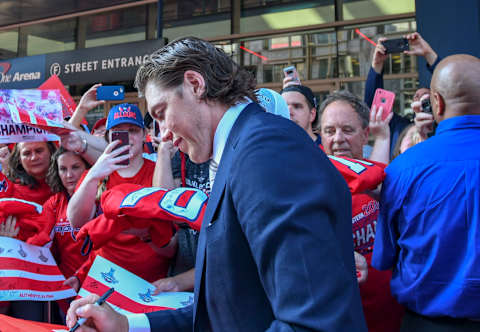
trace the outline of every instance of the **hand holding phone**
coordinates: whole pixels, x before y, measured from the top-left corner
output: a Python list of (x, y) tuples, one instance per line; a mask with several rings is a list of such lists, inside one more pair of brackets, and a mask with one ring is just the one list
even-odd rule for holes
[(283, 69), (285, 77), (290, 77), (293, 79), (291, 80), (300, 84), (300, 81), (298, 73), (295, 67), (296, 66), (288, 66), (290, 67), (286, 67)]
[(96, 99), (99, 100), (123, 100), (124, 98), (124, 92), (125, 90), (123, 86), (119, 85), (106, 85), (104, 86), (99, 86), (96, 91)]
[(390, 91), (378, 88), (375, 92), (374, 98), (372, 103), (372, 107), (375, 105), (378, 113), (379, 108), (382, 107), (383, 111), (382, 116), (382, 120), (385, 120), (392, 111), (395, 98), (395, 93)]
[(385, 47), (387, 55), (388, 54), (397, 53), (401, 53), (410, 49), (408, 39), (404, 38), (400, 38), (396, 39), (389, 39), (382, 41), (382, 45)]
[[(129, 143), (129, 140), (128, 131), (112, 131), (111, 134), (111, 142), (116, 141), (114, 140), (119, 140), (122, 142), (113, 149), (115, 150), (121, 147), (127, 145), (128, 147)], [(129, 159), (127, 159), (116, 164), (120, 165), (129, 165)], [(128, 155), (129, 154), (129, 150), (127, 150), (122, 153), (118, 156)]]

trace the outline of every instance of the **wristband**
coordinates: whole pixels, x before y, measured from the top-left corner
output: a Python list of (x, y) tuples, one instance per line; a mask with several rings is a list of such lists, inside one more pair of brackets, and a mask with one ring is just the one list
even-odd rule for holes
[(82, 147), (80, 151), (75, 151), (74, 153), (78, 155), (80, 155), (84, 154), (87, 150), (88, 148), (88, 144), (86, 139), (84, 138), (82, 138)]

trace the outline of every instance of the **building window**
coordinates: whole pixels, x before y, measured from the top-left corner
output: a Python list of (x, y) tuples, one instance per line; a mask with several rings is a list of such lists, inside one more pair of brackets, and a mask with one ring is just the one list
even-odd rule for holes
[(230, 20), (231, 16), (230, 12), (231, 8), (230, 4), (230, 0), (186, 0), (184, 1), (164, 0), (163, 22), (164, 26), (163, 31), (163, 36), (171, 40), (186, 36), (195, 36), (201, 38), (211, 38), (230, 34)]
[(288, 28), (326, 23), (333, 22), (335, 17), (334, 12), (334, 0), (301, 1), (285, 0), (242, 0), (242, 9), (240, 21), (240, 32), (243, 33)]
[(415, 0), (403, 0), (399, 1), (385, 0), (343, 0), (343, 19), (348, 20), (364, 18), (381, 16), (415, 12)]
[(0, 31), (0, 59), (6, 59), (13, 58), (17, 56), (18, 48), (18, 29), (13, 30), (5, 31)]
[(55, 21), (53, 22), (37, 24), (21, 28), (21, 34), (27, 34), (27, 56), (34, 55), (73, 50), (75, 49), (75, 41), (76, 35), (77, 19), (69, 19), (67, 20)]
[(138, 6), (100, 14), (87, 17), (86, 38), (86, 48), (131, 42), (145, 40), (146, 38), (146, 10), (147, 6)]

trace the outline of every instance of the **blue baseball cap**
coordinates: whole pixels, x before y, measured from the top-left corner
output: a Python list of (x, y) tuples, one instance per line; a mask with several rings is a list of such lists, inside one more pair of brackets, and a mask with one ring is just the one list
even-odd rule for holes
[(287, 119), (290, 119), (290, 114), (287, 103), (280, 94), (273, 90), (265, 88), (261, 88), (255, 91), (257, 99), (260, 105), (269, 113), (281, 116)]
[(137, 106), (133, 104), (124, 103), (116, 105), (110, 109), (107, 119), (106, 124), (106, 130), (110, 130), (111, 128), (124, 123), (128, 123), (133, 124), (143, 129), (144, 129), (144, 122), (142, 114), (140, 110)]

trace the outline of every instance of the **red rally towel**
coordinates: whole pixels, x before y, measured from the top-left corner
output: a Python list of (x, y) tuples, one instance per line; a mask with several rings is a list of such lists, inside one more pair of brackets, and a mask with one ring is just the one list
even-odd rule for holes
[(39, 245), (44, 245), (50, 241), (50, 236), (45, 232), (46, 225), (44, 221), (41, 217), (42, 210), (42, 206), (36, 203), (16, 198), (0, 198), (0, 223), (3, 223), (9, 215), (13, 215), (17, 217), (16, 226), (20, 228), (20, 231), (17, 238), (28, 243)]
[(41, 214), (42, 210), (42, 206), (39, 204), (21, 199), (15, 198), (0, 198), (0, 218), (5, 218), (10, 215), (21, 216), (33, 214), (34, 215)]

